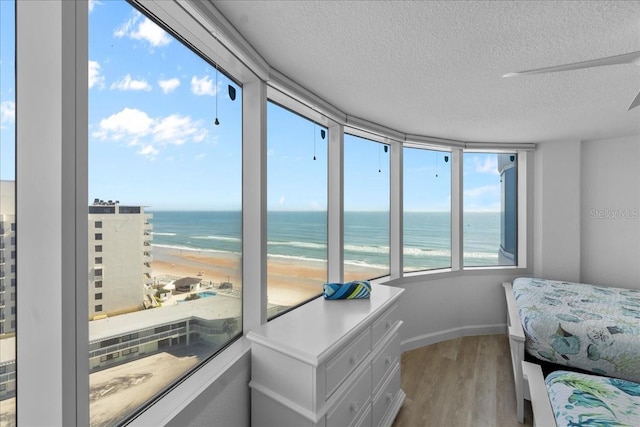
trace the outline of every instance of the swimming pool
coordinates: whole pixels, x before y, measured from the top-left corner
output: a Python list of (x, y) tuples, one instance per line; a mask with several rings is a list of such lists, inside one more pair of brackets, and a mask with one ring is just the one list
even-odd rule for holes
[(198, 292), (197, 295), (201, 298), (205, 298), (213, 296), (217, 295), (216, 294), (216, 292), (210, 291), (204, 291), (202, 292)]

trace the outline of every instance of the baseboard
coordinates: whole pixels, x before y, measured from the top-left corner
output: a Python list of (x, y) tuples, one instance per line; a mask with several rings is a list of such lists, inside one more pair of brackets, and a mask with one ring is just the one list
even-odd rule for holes
[(440, 331), (411, 338), (401, 342), (401, 351), (403, 352), (444, 341), (466, 336), (488, 335), (499, 334), (507, 334), (507, 324), (497, 324), (495, 325), (467, 326)]

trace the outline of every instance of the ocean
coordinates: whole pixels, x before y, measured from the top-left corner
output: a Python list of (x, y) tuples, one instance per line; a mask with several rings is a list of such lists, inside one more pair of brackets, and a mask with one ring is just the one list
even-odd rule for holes
[[(152, 211), (153, 245), (176, 249), (241, 254), (241, 214), (237, 211)], [(290, 212), (268, 211), (267, 249), (269, 257), (302, 261), (309, 260), (326, 261), (327, 255), (326, 241), (327, 231), (325, 212)], [(449, 214), (441, 212), (411, 212), (404, 215), (404, 271), (416, 271), (450, 267), (450, 233), (451, 227)], [(389, 233), (388, 214), (380, 212), (346, 212), (344, 218), (344, 247), (345, 269), (350, 265), (388, 269), (389, 259)], [(464, 217), (464, 266), (497, 265), (500, 240), (500, 214), (496, 212), (482, 213), (467, 213)]]

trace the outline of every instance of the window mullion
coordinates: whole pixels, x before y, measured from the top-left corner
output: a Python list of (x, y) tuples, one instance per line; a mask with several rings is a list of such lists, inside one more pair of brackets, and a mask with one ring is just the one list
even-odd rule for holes
[(266, 200), (267, 196), (267, 145), (266, 130), (267, 92), (265, 83), (257, 79), (243, 86), (243, 192), (242, 212), (243, 218), (243, 272), (243, 283), (251, 284), (251, 291), (243, 293), (243, 329), (245, 333), (267, 321), (267, 208)]
[(344, 162), (344, 152), (343, 148), (344, 140), (344, 126), (334, 123), (329, 126), (328, 135), (329, 140), (328, 157), (328, 236), (328, 282), (342, 282), (344, 270), (344, 219), (343, 215), (344, 199), (343, 194), (344, 172), (343, 168)]
[(451, 270), (456, 271), (461, 270), (462, 266), (463, 252), (463, 232), (462, 234), (463, 220), (462, 212), (463, 206), (463, 193), (462, 189), (463, 183), (462, 156), (462, 149), (453, 148), (451, 152), (452, 161), (451, 166)]
[(390, 279), (397, 279), (402, 277), (403, 269), (403, 175), (403, 146), (399, 143), (392, 143), (390, 146), (390, 236)]

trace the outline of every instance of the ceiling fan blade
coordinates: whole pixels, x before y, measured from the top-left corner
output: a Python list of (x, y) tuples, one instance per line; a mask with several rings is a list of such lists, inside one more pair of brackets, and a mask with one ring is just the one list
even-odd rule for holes
[(640, 104), (640, 91), (636, 96), (635, 98), (631, 104), (628, 110), (628, 111), (634, 108), (639, 106)]
[(584, 61), (562, 65), (541, 68), (517, 72), (512, 72), (504, 74), (502, 77), (509, 77), (528, 74), (537, 74), (553, 72), (564, 71), (588, 68), (603, 66), (622, 64), (631, 64), (640, 65), (640, 51), (591, 60)]

